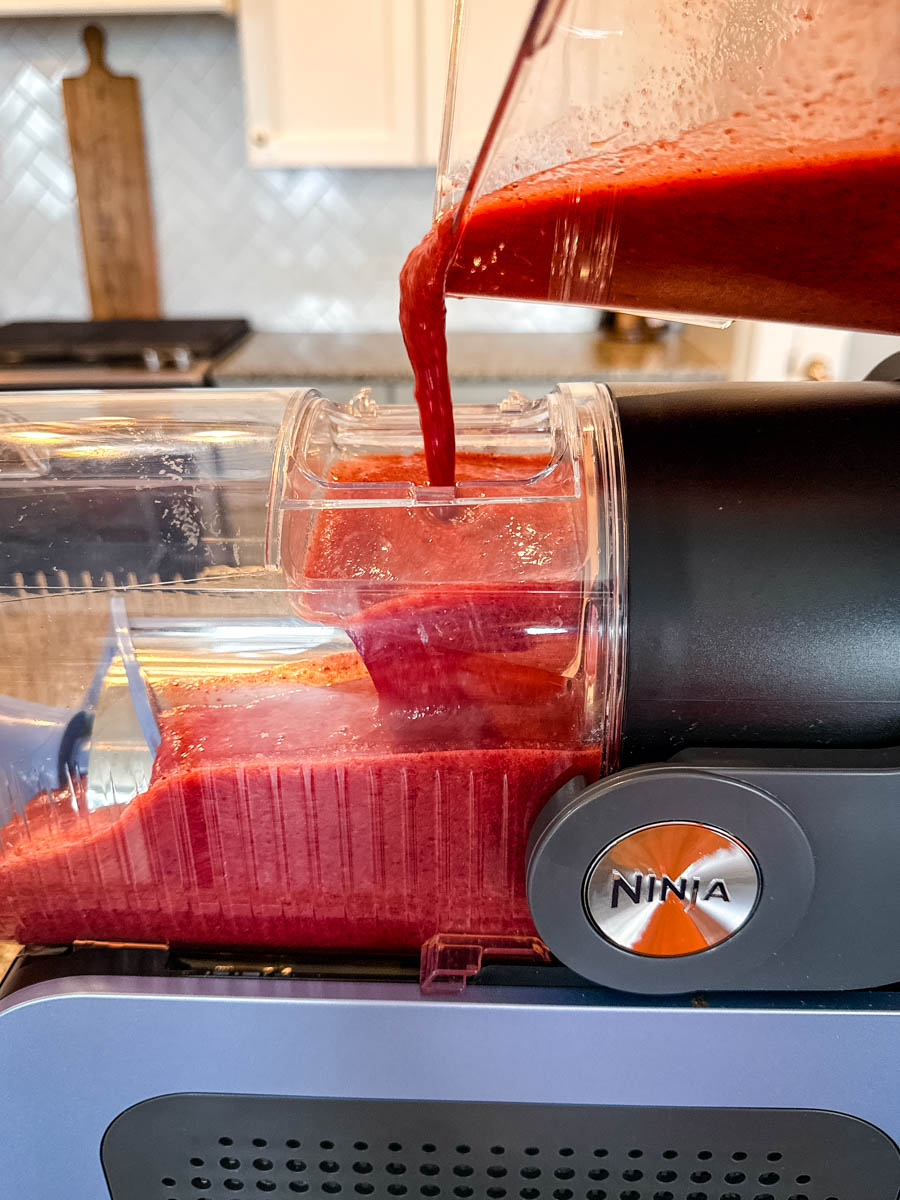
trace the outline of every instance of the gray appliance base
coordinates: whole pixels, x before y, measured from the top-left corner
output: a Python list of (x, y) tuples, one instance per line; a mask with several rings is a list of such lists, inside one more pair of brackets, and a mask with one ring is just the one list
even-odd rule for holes
[[(0, 1177), (5, 1195), (21, 1200), (107, 1200), (100, 1148), (107, 1129), (128, 1108), (172, 1093), (220, 1093), (256, 1096), (695, 1108), (817, 1109), (849, 1114), (900, 1140), (900, 994), (856, 993), (827, 1002), (805, 998), (711, 998), (707, 1005), (645, 1000), (587, 988), (472, 987), (460, 997), (423, 997), (415, 985), (220, 979), (168, 979), (101, 976), (57, 979), (16, 990), (0, 1002)], [(837, 1200), (895, 1200), (900, 1178), (884, 1196), (860, 1179), (858, 1190)]]

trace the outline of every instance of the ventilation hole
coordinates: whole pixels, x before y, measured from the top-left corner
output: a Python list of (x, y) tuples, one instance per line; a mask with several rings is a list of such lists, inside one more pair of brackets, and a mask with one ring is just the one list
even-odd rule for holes
[(572, 1200), (573, 1196), (573, 1192), (570, 1189), (560, 1188), (554, 1190), (553, 1194), (554, 1200)]
[(323, 1173), (332, 1174), (338, 1172), (340, 1168), (338, 1163), (333, 1160), (324, 1160), (319, 1163), (319, 1168)]
[(342, 1189), (341, 1184), (333, 1180), (327, 1180), (322, 1185), (322, 1191), (327, 1194), (336, 1194), (340, 1193)]
[(253, 1167), (259, 1171), (268, 1171), (273, 1168), (273, 1164), (272, 1160), (262, 1158), (253, 1159)]
[[(505, 1152), (505, 1148), (499, 1145), (495, 1145), (490, 1148), (490, 1153), (494, 1155), (503, 1155)], [(537, 1153), (537, 1150), (526, 1149), (525, 1154), (533, 1153)]]
[[(721, 1193), (720, 1200), (742, 1200), (740, 1193), (734, 1192)], [(770, 1200), (774, 1200), (774, 1198), (770, 1198)]]
[(474, 1193), (472, 1187), (464, 1185), (454, 1187), (453, 1194), (458, 1197), (463, 1198), (471, 1197)]
[(574, 1148), (566, 1146), (561, 1148), (558, 1152), (560, 1156), (567, 1157), (571, 1157), (574, 1153)]
[(628, 1152), (628, 1157), (635, 1159), (643, 1157), (643, 1151), (639, 1149), (633, 1149)]
[(776, 1183), (779, 1181), (780, 1177), (776, 1172), (767, 1172), (759, 1176), (759, 1182), (765, 1185), (771, 1185)]
[(706, 1192), (691, 1192), (686, 1198), (686, 1200), (708, 1200), (708, 1196)]
[(609, 1175), (609, 1171), (602, 1168), (596, 1168), (588, 1171), (588, 1178), (595, 1181), (599, 1181), (607, 1179)]
[(619, 1195), (619, 1200), (641, 1200), (640, 1193), (635, 1190), (621, 1191)]
[(251, 1144), (257, 1147), (264, 1147), (268, 1145), (266, 1139), (260, 1138), (254, 1138)]
[(526, 1179), (531, 1180), (539, 1178), (541, 1174), (540, 1168), (534, 1167), (523, 1167), (520, 1171), (521, 1176)]
[(353, 1143), (353, 1148), (358, 1151), (364, 1151), (369, 1149), (368, 1143), (362, 1141), (358, 1141)]
[(779, 1152), (771, 1152), (767, 1154), (767, 1161), (772, 1162), (776, 1162), (782, 1160), (782, 1154)]
[[(472, 1175), (474, 1170), (469, 1164), (458, 1164), (453, 1167), (453, 1174), (459, 1177), (468, 1177)], [(488, 1175), (497, 1170), (504, 1171), (504, 1169), (502, 1168), (490, 1167), (488, 1170)]]
[(274, 1192), (278, 1186), (273, 1180), (259, 1180), (256, 1185), (258, 1191), (269, 1193)]
[(406, 1173), (406, 1165), (398, 1162), (391, 1162), (386, 1165), (386, 1171), (392, 1175), (398, 1175)]
[(674, 1194), (670, 1191), (656, 1191), (653, 1196), (653, 1200), (674, 1200)]
[(298, 1149), (301, 1145), (301, 1141), (296, 1139), (288, 1139), (285, 1144), (287, 1148), (292, 1149)]
[(526, 1187), (520, 1190), (519, 1195), (523, 1200), (538, 1200), (540, 1193), (539, 1189), (531, 1187)]
[(420, 1167), (420, 1173), (426, 1176), (434, 1176), (440, 1173), (440, 1168), (438, 1164), (429, 1162), (430, 1163), (423, 1163)]
[(490, 1200), (501, 1200), (501, 1198), (506, 1196), (506, 1189), (498, 1186), (492, 1186), (487, 1189), (486, 1193)]
[(540, 1151), (539, 1147), (533, 1146), (529, 1146), (525, 1148), (524, 1153), (528, 1156), (534, 1156), (539, 1155)]
[(204, 1159), (197, 1157), (192, 1157), (189, 1161), (192, 1166), (200, 1167), (204, 1165)]
[(352, 1169), (356, 1174), (368, 1174), (372, 1172), (373, 1168), (372, 1164), (367, 1161), (358, 1161), (353, 1164)]
[(297, 1159), (289, 1159), (286, 1164), (287, 1170), (294, 1173), (298, 1173), (306, 1170), (306, 1165), (305, 1161)]
[(354, 1190), (357, 1194), (364, 1195), (370, 1195), (375, 1191), (373, 1184), (366, 1182), (359, 1182), (354, 1185)]
[(636, 1182), (643, 1178), (643, 1171), (634, 1168), (623, 1171), (622, 1176), (623, 1180), (627, 1182)]
[(392, 1152), (400, 1152), (402, 1149), (402, 1145), (397, 1142), (392, 1142), (388, 1144), (388, 1149)]
[(697, 1157), (700, 1160), (710, 1160), (713, 1156), (712, 1152), (708, 1150), (702, 1150), (698, 1152)]
[(240, 1169), (240, 1162), (237, 1158), (225, 1156), (220, 1159), (220, 1166), (224, 1169), (233, 1171)]
[(406, 1194), (408, 1189), (404, 1184), (395, 1183), (388, 1185), (387, 1190), (390, 1195), (397, 1196), (402, 1196)]
[(461, 1144), (456, 1146), (456, 1152), (460, 1154), (467, 1154), (471, 1152), (471, 1147), (467, 1144)]
[(334, 1147), (334, 1142), (330, 1140), (324, 1140), (319, 1143), (320, 1148), (324, 1150), (332, 1150)]
[(808, 1196), (805, 1194), (801, 1194), (797, 1193), (792, 1195), (788, 1197), (788, 1200), (808, 1200)]
[(692, 1182), (701, 1183), (705, 1183), (710, 1181), (712, 1177), (709, 1171), (701, 1170), (703, 1171), (696, 1171), (691, 1174), (690, 1178)]
[(586, 1192), (586, 1200), (607, 1200), (608, 1193), (603, 1189), (591, 1189)]
[(421, 1148), (423, 1153), (431, 1154), (435, 1153), (437, 1149), (436, 1145), (429, 1143), (424, 1143)]
[(555, 1177), (561, 1180), (567, 1180), (573, 1178), (575, 1173), (574, 1169), (566, 1167), (562, 1167), (557, 1169), (553, 1172)]
[(431, 1184), (427, 1184), (421, 1186), (420, 1191), (421, 1195), (428, 1197), (434, 1197), (440, 1195), (440, 1189), (438, 1186)]
[(748, 1157), (746, 1152), (738, 1151), (733, 1153), (731, 1157), (735, 1161), (743, 1161)]
[(176, 1186), (176, 1179), (169, 1177), (164, 1177), (161, 1181), (162, 1186), (168, 1187), (172, 1187)]
[(233, 1178), (226, 1178), (224, 1181), (224, 1187), (230, 1191), (238, 1191), (243, 1190), (244, 1184), (241, 1180)]
[(219, 1138), (219, 1144), (223, 1146), (229, 1146), (233, 1145), (233, 1139), (229, 1137), (223, 1137), (225, 1136)]
[(507, 1168), (499, 1165), (492, 1165), (487, 1168), (486, 1172), (490, 1178), (501, 1178), (507, 1175)]
[[(673, 1182), (678, 1178), (677, 1174), (674, 1170), (668, 1169), (657, 1173), (656, 1178), (659, 1182), (668, 1183)], [(703, 1182), (710, 1179), (710, 1175), (706, 1172), (698, 1172), (691, 1176), (692, 1180), (699, 1182)], [(705, 1177), (702, 1180), (700, 1177), (701, 1175)]]
[(196, 1177), (191, 1181), (192, 1187), (198, 1190), (209, 1190), (212, 1185), (209, 1179), (202, 1177)]
[(724, 1177), (724, 1182), (731, 1184), (738, 1184), (746, 1181), (746, 1176), (743, 1172), (737, 1171), (733, 1171), (725, 1174)]
[(309, 1183), (302, 1181), (291, 1181), (288, 1185), (289, 1191), (296, 1193), (305, 1193), (309, 1188)]
[(666, 1159), (673, 1159), (678, 1157), (678, 1153), (676, 1150), (668, 1149), (662, 1152), (662, 1157)]
[(770, 1193), (760, 1193), (755, 1196), (753, 1200), (775, 1200), (774, 1194)]
[(797, 1176), (795, 1182), (801, 1184), (805, 1184), (811, 1182), (811, 1177), (807, 1174), (802, 1174)]

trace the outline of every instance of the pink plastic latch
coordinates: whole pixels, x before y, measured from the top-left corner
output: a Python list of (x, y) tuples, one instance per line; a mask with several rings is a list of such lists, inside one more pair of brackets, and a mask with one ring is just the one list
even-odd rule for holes
[(456, 994), (464, 989), (468, 981), (480, 971), (485, 959), (519, 962), (547, 963), (551, 961), (550, 952), (539, 937), (533, 936), (499, 936), (468, 934), (437, 934), (422, 945), (420, 963), (420, 988), (424, 994)]

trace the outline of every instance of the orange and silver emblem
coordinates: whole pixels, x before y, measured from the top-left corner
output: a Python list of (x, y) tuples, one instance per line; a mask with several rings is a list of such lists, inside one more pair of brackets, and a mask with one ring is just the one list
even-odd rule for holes
[(591, 866), (584, 881), (584, 909), (600, 933), (613, 944), (635, 954), (656, 957), (677, 957), (705, 951), (734, 935), (750, 919), (759, 898), (761, 883), (758, 867), (749, 849), (728, 833), (698, 823), (670, 822), (646, 826), (624, 835), (606, 847)]

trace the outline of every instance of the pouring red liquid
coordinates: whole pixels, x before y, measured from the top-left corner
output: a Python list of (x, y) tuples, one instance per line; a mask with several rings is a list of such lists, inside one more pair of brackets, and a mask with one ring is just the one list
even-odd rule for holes
[(453, 426), (445, 337), (445, 295), (473, 295), (836, 326), (878, 331), (900, 331), (900, 147), (888, 131), (900, 128), (900, 91), (886, 92), (869, 139), (831, 148), (828, 154), (809, 158), (787, 144), (781, 157), (758, 163), (742, 148), (755, 127), (748, 117), (686, 136), (675, 145), (640, 146), (621, 156), (602, 155), (563, 165), (510, 184), (475, 201), (454, 231), (454, 213), (445, 213), (408, 257), (401, 274), (400, 322), (413, 368), (431, 484), (444, 487), (453, 483)]

